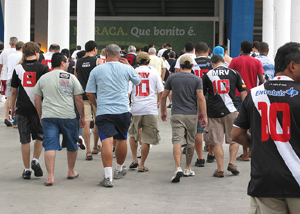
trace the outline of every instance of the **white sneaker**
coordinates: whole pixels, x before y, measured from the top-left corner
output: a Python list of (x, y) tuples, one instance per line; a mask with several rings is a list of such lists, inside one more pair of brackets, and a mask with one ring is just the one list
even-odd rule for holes
[(120, 179), (124, 177), (127, 173), (127, 171), (128, 171), (126, 166), (122, 166), (122, 170), (120, 171), (118, 171), (115, 169), (113, 178), (116, 179)]
[(182, 167), (178, 167), (174, 174), (174, 175), (171, 180), (171, 182), (175, 183), (180, 182), (180, 177), (184, 176), (183, 175), (183, 172), (181, 168)]
[(79, 149), (85, 150), (86, 147), (85, 142), (82, 136), (80, 134), (79, 137), (79, 142), (78, 140), (77, 145), (81, 148)]
[(195, 172), (190, 169), (184, 169), (183, 176), (187, 177), (190, 176), (195, 176)]

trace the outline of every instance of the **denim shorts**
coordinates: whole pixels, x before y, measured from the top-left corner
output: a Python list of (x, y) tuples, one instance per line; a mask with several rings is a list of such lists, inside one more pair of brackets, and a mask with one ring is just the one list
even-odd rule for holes
[(101, 140), (101, 141), (107, 138), (113, 137), (115, 139), (122, 140), (126, 140), (127, 138), (127, 134), (129, 126), (131, 122), (131, 113), (127, 112), (126, 113), (120, 114), (112, 114), (98, 115), (96, 118), (96, 123), (98, 130), (99, 136)]
[[(45, 151), (54, 150), (60, 150), (63, 148), (67, 148), (67, 152), (68, 151), (72, 152), (78, 150), (78, 146), (77, 143), (79, 139), (77, 125), (78, 121), (74, 118), (75, 119), (71, 119), (49, 118), (43, 118), (42, 121), (44, 132), (43, 142), (43, 146), (45, 149)], [(59, 137), (60, 132), (63, 136), (62, 145), (60, 145), (60, 135)]]

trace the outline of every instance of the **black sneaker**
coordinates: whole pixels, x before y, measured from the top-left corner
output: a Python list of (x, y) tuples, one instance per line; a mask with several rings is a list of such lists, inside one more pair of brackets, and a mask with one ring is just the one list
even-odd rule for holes
[(207, 163), (213, 163), (215, 159), (215, 155), (209, 155), (208, 153), (207, 158)]
[(172, 103), (171, 103), (166, 107), (168, 108), (172, 108)]
[(43, 176), (43, 172), (41, 168), (39, 163), (37, 161), (33, 160), (32, 159), (31, 166), (32, 170), (34, 170), (34, 175), (37, 177), (39, 177)]
[(9, 120), (5, 119), (4, 122), (7, 127), (11, 127), (12, 125), (12, 124)]
[(197, 159), (196, 163), (195, 161), (195, 166), (200, 167), (204, 167), (205, 165), (205, 159)]
[(182, 154), (186, 154), (186, 148), (187, 147), (183, 148)]
[(31, 179), (31, 171), (25, 171), (25, 169), (24, 169), (22, 174), (22, 178), (25, 179)]

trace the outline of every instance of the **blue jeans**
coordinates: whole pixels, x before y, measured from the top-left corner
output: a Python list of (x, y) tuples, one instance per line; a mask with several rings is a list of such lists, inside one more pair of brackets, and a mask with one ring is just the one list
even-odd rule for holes
[[(77, 143), (79, 139), (78, 134), (77, 123), (78, 123), (77, 119), (70, 119), (50, 118), (43, 118), (42, 121), (44, 133), (43, 142), (43, 146), (45, 149), (45, 151), (54, 150), (61, 150), (61, 149), (66, 147), (68, 151), (72, 152), (78, 150), (78, 146)], [(61, 133), (63, 136), (62, 146), (60, 146), (59, 134)]]

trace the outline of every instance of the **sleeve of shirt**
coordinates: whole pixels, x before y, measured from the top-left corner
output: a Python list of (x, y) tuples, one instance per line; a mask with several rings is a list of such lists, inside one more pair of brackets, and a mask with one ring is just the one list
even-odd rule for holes
[(260, 73), (264, 74), (264, 71), (261, 61), (257, 59), (258, 63), (257, 61), (258, 70), (258, 74), (262, 74)]
[(131, 81), (129, 81), (128, 88), (128, 94), (131, 94), (132, 93), (133, 85)]
[(141, 78), (139, 74), (137, 74), (135, 70), (130, 66), (129, 67), (129, 78), (134, 85), (139, 85), (141, 81)]
[(71, 75), (74, 83), (74, 88), (73, 95), (77, 95), (85, 93), (84, 92), (84, 91), (80, 83), (76, 77), (74, 76), (76, 75)]
[(245, 99), (242, 103), (241, 109), (239, 113), (237, 118), (236, 118), (234, 122), (234, 126), (237, 127), (244, 129), (249, 129), (250, 127), (250, 121), (249, 114), (249, 110), (248, 110), (251, 105), (250, 100), (251, 102), (251, 93), (248, 93), (248, 94)]
[(156, 80), (157, 86), (156, 84), (157, 90), (158, 94), (159, 93), (163, 91), (164, 90), (162, 82), (160, 77), (158, 76), (160, 75), (156, 75)]
[(0, 58), (0, 64), (3, 64), (3, 58), (1, 53)]
[(160, 58), (161, 62), (161, 68), (166, 68), (166, 66), (163, 60), (161, 59)]
[(93, 69), (90, 74), (89, 77), (86, 87), (85, 93), (86, 92), (90, 93), (94, 93), (98, 92), (96, 90), (96, 79), (94, 75), (94, 69)]
[(34, 94), (38, 95), (42, 97), (43, 95), (42, 91), (41, 90), (40, 85), (42, 81), (41, 82), (42, 78), (43, 77), (41, 77), (34, 87), (33, 90)]
[(237, 72), (236, 71), (237, 78), (238, 78), (236, 87), (239, 92), (246, 91), (247, 91), (246, 85), (243, 80), (239, 73)]
[(13, 88), (18, 88), (19, 87), (19, 83), (18, 79), (19, 81), (18, 75), (17, 75), (15, 70), (14, 69), (12, 77), (11, 86)]
[(165, 87), (166, 90), (172, 90), (171, 84), (172, 78), (173, 80), (173, 75), (169, 76), (166, 82)]
[(179, 57), (176, 62), (175, 66), (175, 70), (176, 68), (180, 69), (180, 57)]
[(203, 90), (203, 86), (202, 79), (199, 77), (197, 77), (197, 89)]
[(207, 82), (208, 78), (207, 77), (207, 73), (204, 73), (203, 76), (202, 80), (203, 84), (203, 94), (205, 95), (207, 93), (207, 89), (208, 85)]

